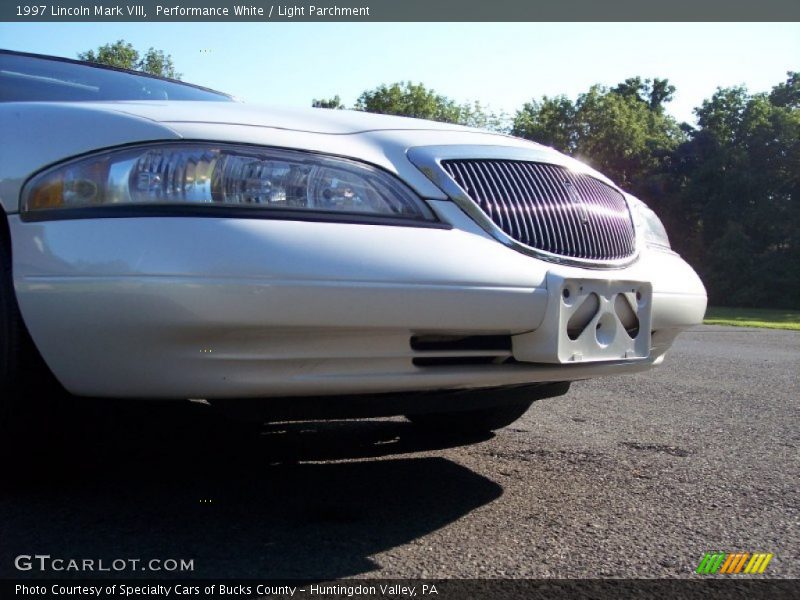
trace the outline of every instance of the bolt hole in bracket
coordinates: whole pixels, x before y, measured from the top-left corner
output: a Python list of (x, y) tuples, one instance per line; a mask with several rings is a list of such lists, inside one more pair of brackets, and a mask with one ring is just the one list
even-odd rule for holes
[(563, 363), (640, 360), (649, 358), (651, 339), (652, 287), (650, 283), (623, 280), (566, 278), (551, 272), (547, 275), (548, 303), (541, 326), (535, 331), (512, 337), (514, 358), (520, 361), (546, 363)]

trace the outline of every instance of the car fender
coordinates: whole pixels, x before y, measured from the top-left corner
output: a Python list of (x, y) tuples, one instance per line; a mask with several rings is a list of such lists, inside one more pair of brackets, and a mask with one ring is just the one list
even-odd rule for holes
[(0, 105), (0, 129), (3, 133), (3, 142), (0, 146), (0, 205), (7, 214), (18, 213), (21, 188), (29, 177), (43, 168), (66, 159), (107, 147), (150, 141), (182, 139), (180, 135), (166, 125), (138, 116), (116, 112), (95, 110), (80, 103), (65, 104), (43, 103), (7, 103)]

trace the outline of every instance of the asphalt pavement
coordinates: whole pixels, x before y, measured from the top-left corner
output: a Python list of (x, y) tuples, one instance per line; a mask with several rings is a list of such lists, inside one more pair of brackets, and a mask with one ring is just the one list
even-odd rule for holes
[[(0, 577), (37, 575), (14, 570), (15, 556), (36, 553), (65, 558), (193, 559), (194, 571), (173, 574), (182, 577), (280, 578), (611, 577), (690, 577), (706, 552), (773, 552), (765, 577), (800, 578), (800, 383), (800, 332), (701, 326), (682, 335), (662, 366), (648, 373), (577, 382), (566, 396), (538, 401), (520, 421), (490, 437), (464, 440), (424, 435), (402, 419), (272, 424), (260, 430), (231, 423), (205, 407), (143, 404), (119, 412), (84, 406), (43, 442), (29, 444), (7, 457), (0, 502)], [(168, 573), (123, 572), (125, 576), (162, 576)]]

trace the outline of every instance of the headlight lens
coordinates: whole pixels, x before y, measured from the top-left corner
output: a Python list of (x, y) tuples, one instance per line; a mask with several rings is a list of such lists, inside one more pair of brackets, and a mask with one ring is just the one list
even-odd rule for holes
[(60, 165), (37, 176), (28, 183), (23, 194), (21, 212), (30, 216), (44, 216), (45, 212), (85, 208), (128, 206), (210, 206), (257, 209), (268, 211), (285, 211), (339, 213), (429, 221), (436, 220), (429, 207), (397, 179), (377, 169), (355, 161), (287, 150), (218, 145), (161, 144), (110, 151)]
[(644, 240), (648, 245), (657, 247), (670, 249), (671, 245), (665, 227), (654, 211), (643, 202), (636, 197), (626, 194), (634, 217), (636, 227), (642, 232), (642, 236)]

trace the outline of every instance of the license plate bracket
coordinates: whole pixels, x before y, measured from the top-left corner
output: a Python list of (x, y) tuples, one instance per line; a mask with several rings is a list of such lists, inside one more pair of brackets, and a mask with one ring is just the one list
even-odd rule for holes
[(550, 272), (547, 277), (548, 303), (542, 325), (532, 332), (512, 337), (514, 358), (519, 361), (549, 363), (567, 363), (640, 360), (649, 358), (651, 339), (652, 288), (649, 282), (584, 278), (565, 278)]

